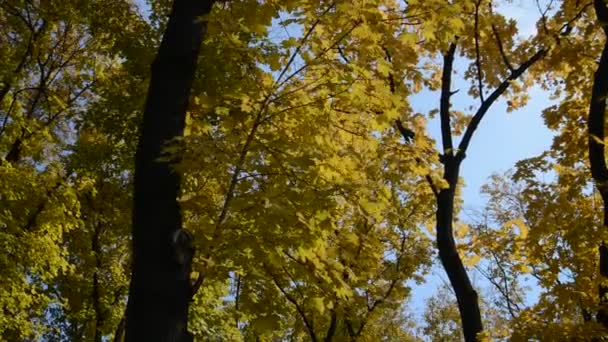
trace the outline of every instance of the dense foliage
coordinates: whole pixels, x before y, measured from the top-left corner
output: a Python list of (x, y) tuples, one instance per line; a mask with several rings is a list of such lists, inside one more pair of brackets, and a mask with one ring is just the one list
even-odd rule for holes
[[(194, 290), (187, 324), (196, 341), (350, 341), (555, 340), (608, 338), (607, 309), (598, 248), (608, 237), (604, 198), (608, 199), (608, 173), (591, 172), (590, 166), (606, 165), (603, 148), (608, 72), (608, 4), (602, 0), (538, 1), (536, 31), (529, 37), (517, 33), (519, 23), (500, 12), (514, 5), (510, 0), (263, 0), (217, 1), (209, 14), (199, 18), (205, 27), (182, 135), (165, 142), (161, 160), (180, 176), (179, 206), (184, 229), (192, 234), (195, 251), (190, 275)], [(100, 341), (123, 335), (131, 274), (135, 157), (153, 64), (170, 16), (172, 1), (88, 0), (4, 0), (0, 2), (0, 247), (0, 341), (48, 340)], [(541, 113), (548, 128), (556, 132), (552, 147), (541, 155), (517, 162), (509, 173), (493, 175), (482, 189), (488, 204), (474, 217), (459, 215), (462, 207), (460, 168), (471, 144), (495, 144), (474, 139), (485, 115), (503, 115), (491, 109), (502, 100), (510, 111), (526, 107), (531, 86), (542, 88), (553, 103)], [(409, 305), (413, 291), (439, 266), (448, 279), (419, 313)], [(435, 109), (421, 114), (413, 109), (422, 92)], [(451, 105), (456, 97), (470, 102), (464, 109)], [(537, 301), (527, 298), (530, 290), (539, 294)]]

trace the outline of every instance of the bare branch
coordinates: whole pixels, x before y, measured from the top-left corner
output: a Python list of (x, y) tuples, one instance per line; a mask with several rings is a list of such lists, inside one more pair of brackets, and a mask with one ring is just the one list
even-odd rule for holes
[[(505, 65), (509, 70), (510, 74), (514, 72), (514, 69), (507, 56), (504, 47), (502, 40), (496, 27), (496, 25), (492, 24), (491, 27), (500, 53), (502, 58)], [(489, 7), (490, 14), (494, 15), (493, 14), (492, 5), (491, 1), (488, 5)]]
[(237, 280), (235, 298), (235, 325), (238, 330), (239, 326), (239, 319), (238, 315), (239, 309), (241, 290), (242, 284), (242, 278), (240, 274), (237, 274)]
[(447, 52), (443, 56), (444, 61), (442, 73), (442, 85), (440, 103), (440, 110), (441, 130), (443, 149), (443, 155), (453, 155), (453, 146), (450, 119), (450, 98), (453, 93), (451, 91), (451, 79), (456, 48), (456, 42), (451, 43)]
[(350, 63), (350, 60), (347, 58), (345, 53), (342, 48), (341, 48), (339, 44), (337, 47), (337, 50), (339, 54), (346, 64)]
[(194, 298), (194, 297), (200, 288), (203, 283), (204, 279), (204, 276), (201, 274), (203, 273), (199, 273), (195, 282), (192, 284), (191, 289), (191, 299)]
[(501, 83), (482, 104), (467, 127), (459, 146), (457, 154), (459, 158), (464, 158), (472, 136), (483, 118), (491, 106), (508, 88), (511, 82), (517, 79), (528, 69), (535, 63), (546, 55), (546, 50), (542, 48), (517, 68), (504, 80)]
[(114, 335), (113, 342), (120, 342), (124, 339), (122, 339), (126, 325), (126, 321), (125, 316), (123, 316), (120, 321), (118, 325)]
[(551, 1), (545, 10), (542, 10), (541, 7), (539, 0), (535, 0), (537, 7), (538, 10), (541, 17), (541, 21), (543, 26), (543, 30), (545, 31), (545, 34), (549, 34), (549, 30), (547, 26), (547, 15), (546, 17), (547, 11), (548, 11), (553, 0), (551, 0)]
[(477, 72), (478, 86), (479, 95), (481, 103), (485, 102), (484, 101), (483, 77), (481, 66), (479, 42), (480, 37), (479, 32), (479, 11), (481, 0), (478, 0), (475, 5), (474, 26), (475, 55), (475, 64)]
[[(395, 120), (395, 124), (399, 132), (400, 132), (406, 143), (410, 143), (415, 137), (415, 132), (403, 126), (402, 121), (398, 119)], [(396, 94), (396, 85), (393, 74), (390, 72), (388, 76), (389, 80), (389, 85), (391, 93)], [(438, 191), (430, 175), (426, 174), (425, 178), (429, 184), (432, 191), (435, 196), (438, 196)], [(389, 62), (393, 60), (390, 53), (386, 47), (383, 47), (387, 58)], [(423, 162), (420, 158), (416, 158), (416, 162), (420, 164)]]
[[(67, 110), (86, 92), (94, 86), (95, 80), (86, 85), (80, 90), (72, 97), (68, 99), (65, 105), (61, 109), (50, 115), (48, 119), (44, 122), (44, 126), (48, 126), (54, 122), (57, 118)], [(33, 132), (28, 135), (28, 136), (32, 136)]]
[(355, 28), (359, 26), (362, 22), (361, 20), (357, 20), (351, 28), (347, 30), (340, 36), (339, 36), (337, 40), (328, 47), (320, 52), (310, 63), (306, 63), (296, 70), (284, 80), (282, 82), (278, 82), (274, 88), (277, 89), (284, 85), (291, 79), (311, 65), (311, 63), (319, 58), (329, 51), (333, 49), (345, 39)]
[[(415, 133), (409, 129), (403, 126), (401, 121), (396, 119), (395, 123), (397, 128), (402, 135), (406, 143), (408, 143), (415, 138)], [(429, 174), (425, 175), (426, 182), (428, 182), (433, 193), (436, 197), (439, 193), (439, 192), (436, 186), (435, 186), (431, 176)], [(415, 159), (418, 164), (423, 164), (423, 160), (417, 157)]]
[[(21, 16), (19, 16), (22, 20), (26, 21), (27, 26), (30, 28), (31, 32), (30, 37), (27, 44), (26, 50), (20, 60), (20, 61), (13, 71), (13, 77), (21, 72), (25, 66), (30, 57), (31, 57), (34, 43), (38, 40), (40, 36), (45, 30), (47, 26), (47, 22), (43, 20), (39, 28), (36, 29), (32, 24), (28, 23), (26, 19)], [(11, 81), (7, 78), (8, 79), (3, 80), (3, 85), (0, 89), (0, 103), (9, 91), (12, 85)]]
[[(590, 2), (586, 4), (585, 4), (574, 17), (562, 26), (559, 31), (560, 32), (560, 36), (565, 36), (569, 35), (573, 28), (573, 23), (580, 18), (587, 9), (593, 5), (593, 4), (594, 3)], [(559, 38), (558, 41), (559, 43)]]
[(502, 41), (500, 37), (497, 29), (495, 25), (492, 25), (492, 30), (494, 34), (499, 50), (500, 53), (504, 63), (511, 73), (513, 73), (514, 69), (507, 57)]
[(328, 329), (328, 331), (325, 338), (325, 342), (330, 342), (332, 341), (336, 331), (337, 325), (337, 316), (336, 312), (332, 308), (331, 312), (331, 316), (330, 325)]
[(497, 290), (504, 299), (505, 301), (507, 310), (512, 318), (514, 318), (518, 316), (517, 312), (519, 312), (520, 308), (518, 304), (511, 298), (509, 291), (508, 275), (497, 255), (493, 252), (490, 252), (493, 258), (502, 275), (502, 285), (489, 273), (485, 271), (479, 267), (476, 267), (480, 274), (486, 278)]
[(406, 143), (410, 143), (415, 137), (415, 132), (403, 126), (401, 120), (397, 119), (395, 122), (397, 128), (399, 132), (400, 132)]

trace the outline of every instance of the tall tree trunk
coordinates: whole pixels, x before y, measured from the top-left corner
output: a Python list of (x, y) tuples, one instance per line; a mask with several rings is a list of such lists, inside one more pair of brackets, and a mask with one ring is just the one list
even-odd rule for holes
[[(458, 40), (457, 36), (443, 56), (442, 84), (439, 110), (443, 152), (439, 157), (444, 165), (444, 179), (450, 188), (438, 190), (431, 179), (427, 178), (437, 198), (436, 220), (437, 224), (437, 246), (442, 264), (447, 274), (457, 299), (463, 332), (466, 341), (477, 341), (477, 336), (483, 329), (481, 314), (478, 301), (478, 296), (472, 285), (462, 261), (457, 250), (453, 234), (454, 202), (461, 164), (466, 157), (466, 153), (472, 138), (480, 123), (490, 108), (509, 87), (512, 81), (516, 80), (533, 65), (546, 55), (546, 50), (542, 48), (515, 69), (510, 70), (509, 76), (502, 81), (486, 98), (483, 94), (481, 72), (478, 72), (479, 90), (481, 104), (467, 126), (458, 147), (454, 148), (451, 126), (451, 96), (456, 93), (451, 91), (451, 81), (454, 59)], [(476, 68), (481, 68), (478, 59)], [(479, 59), (479, 51), (476, 58)]]
[(437, 246), (441, 262), (447, 274), (457, 299), (463, 332), (466, 342), (473, 342), (477, 340), (476, 336), (483, 330), (481, 315), (478, 302), (478, 296), (471, 283), (462, 261), (458, 253), (453, 235), (454, 203), (460, 170), (460, 166), (466, 155), (466, 149), (473, 132), (492, 102), (482, 101), (482, 105), (467, 128), (466, 133), (456, 153), (454, 148), (451, 129), (450, 98), (454, 94), (451, 90), (451, 80), (457, 39), (450, 46), (443, 56), (444, 63), (442, 73), (442, 85), (440, 101), (440, 115), (443, 153), (440, 157), (444, 171), (443, 178), (450, 187), (438, 190), (431, 184), (437, 199), (436, 220)]
[(186, 110), (196, 70), (200, 46), (206, 31), (206, 22), (200, 19), (211, 11), (214, 0), (175, 0), (159, 50), (151, 68), (151, 78), (143, 118), (143, 123), (135, 160), (133, 230), (133, 266), (127, 310), (126, 341), (193, 341), (187, 330), (188, 307), (191, 294), (189, 267), (190, 260), (181, 260), (176, 255), (180, 252), (174, 238), (182, 233), (182, 220), (177, 200), (180, 183), (180, 176), (172, 171), (168, 162), (158, 161), (163, 147), (167, 141), (183, 135)]
[(95, 314), (94, 327), (94, 342), (103, 342), (103, 336), (102, 327), (104, 319), (103, 309), (101, 303), (101, 296), (99, 276), (99, 272), (101, 272), (102, 265), (101, 260), (101, 252), (102, 254), (101, 245), (101, 225), (99, 222), (95, 222), (91, 249), (95, 261), (95, 265), (93, 273), (93, 282), (92, 293), (93, 307)]
[(478, 302), (478, 296), (469, 279), (468, 275), (461, 259), (458, 253), (453, 235), (454, 202), (459, 174), (460, 164), (462, 160), (458, 156), (446, 155), (444, 162), (444, 178), (449, 185), (449, 188), (440, 190), (437, 196), (437, 208), (436, 212), (437, 232), (437, 245), (441, 262), (447, 274), (457, 299), (465, 341), (477, 341), (477, 336), (483, 329), (481, 314)]
[[(594, 76), (594, 81), (592, 90), (588, 120), (588, 132), (589, 158), (591, 169), (591, 173), (594, 180), (603, 200), (603, 228), (608, 230), (608, 168), (606, 164), (604, 139), (606, 105), (606, 101), (608, 94), (608, 6), (604, 0), (594, 0), (594, 7), (598, 20), (598, 24), (602, 25), (607, 41), (604, 42), (604, 47), (600, 59), (599, 64)], [(608, 287), (604, 284), (600, 284), (599, 289), (599, 299), (601, 307), (597, 315), (598, 322), (608, 329)], [(600, 261), (600, 278), (602, 282), (608, 282), (608, 249), (605, 242), (599, 247)]]

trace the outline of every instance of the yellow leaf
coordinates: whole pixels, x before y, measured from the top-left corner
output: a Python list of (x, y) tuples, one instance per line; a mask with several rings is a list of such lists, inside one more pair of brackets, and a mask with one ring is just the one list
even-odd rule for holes
[(473, 267), (477, 265), (479, 262), (481, 258), (479, 255), (472, 255), (472, 256), (465, 258), (464, 262), (465, 266), (469, 267)]
[(312, 299), (312, 301), (313, 307), (321, 314), (323, 314), (325, 310), (325, 306), (323, 302), (323, 298), (317, 297), (316, 297)]

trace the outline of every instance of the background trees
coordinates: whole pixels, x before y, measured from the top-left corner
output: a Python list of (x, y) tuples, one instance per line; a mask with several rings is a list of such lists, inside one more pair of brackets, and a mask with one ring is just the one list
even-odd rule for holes
[[(543, 340), (600, 336), (605, 333), (601, 324), (597, 246), (604, 240), (598, 199), (588, 170), (586, 118), (592, 102), (592, 80), (605, 38), (595, 8), (603, 8), (603, 2), (564, 1), (539, 4), (537, 32), (533, 37), (516, 37), (518, 23), (502, 15), (505, 4), (495, 1), (318, 1), (233, 1), (216, 3), (177, 1), (122, 2), (98, 0), (89, 2), (10, 0), (0, 4), (0, 174), (0, 240), (3, 244), (0, 298), (2, 339), (96, 340), (123, 336), (127, 317), (128, 335), (138, 326), (150, 334), (170, 319), (154, 315), (155, 310), (170, 313), (161, 298), (179, 295), (168, 286), (171, 278), (181, 289), (179, 330), (183, 332), (190, 295), (189, 329), (196, 340), (409, 340), (458, 337), (462, 320), (464, 338), (535, 338)], [(497, 103), (506, 100), (510, 111), (524, 106), (535, 81), (555, 97), (555, 105), (543, 111), (547, 126), (557, 132), (552, 148), (541, 156), (519, 162), (511, 173), (493, 177), (484, 189), (489, 201), (474, 220), (459, 215), (462, 206), (460, 168), (470, 144), (493, 144), (473, 138)], [(181, 25), (193, 28), (198, 38), (185, 42), (189, 63), (170, 62), (165, 66), (185, 70), (166, 73), (164, 79), (181, 83), (158, 92), (155, 75), (167, 50), (172, 30)], [(413, 288), (425, 281), (434, 262), (435, 245), (451, 284), (429, 300), (425, 313), (413, 312), (408, 304)], [(190, 271), (175, 264), (170, 234), (181, 227), (192, 235), (195, 252)], [(414, 95), (424, 90), (437, 109), (427, 113), (415, 113)], [(137, 173), (148, 167), (163, 170), (139, 184)], [(437, 149), (431, 131), (434, 124), (440, 126), (441, 149)], [(125, 316), (126, 299), (144, 304), (144, 311), (135, 307)], [(173, 110), (167, 97), (178, 88), (183, 90)], [(588, 140), (599, 149), (604, 137), (598, 131)], [(527, 297), (530, 288), (539, 293), (537, 302)], [(168, 188), (162, 202), (157, 197), (164, 183)], [(138, 296), (139, 291), (154, 293), (153, 300)], [(464, 97), (471, 107), (451, 104)], [(190, 5), (202, 6), (199, 12), (183, 10)], [(136, 275), (128, 292), (132, 266)], [(135, 320), (137, 311), (150, 317)]]

